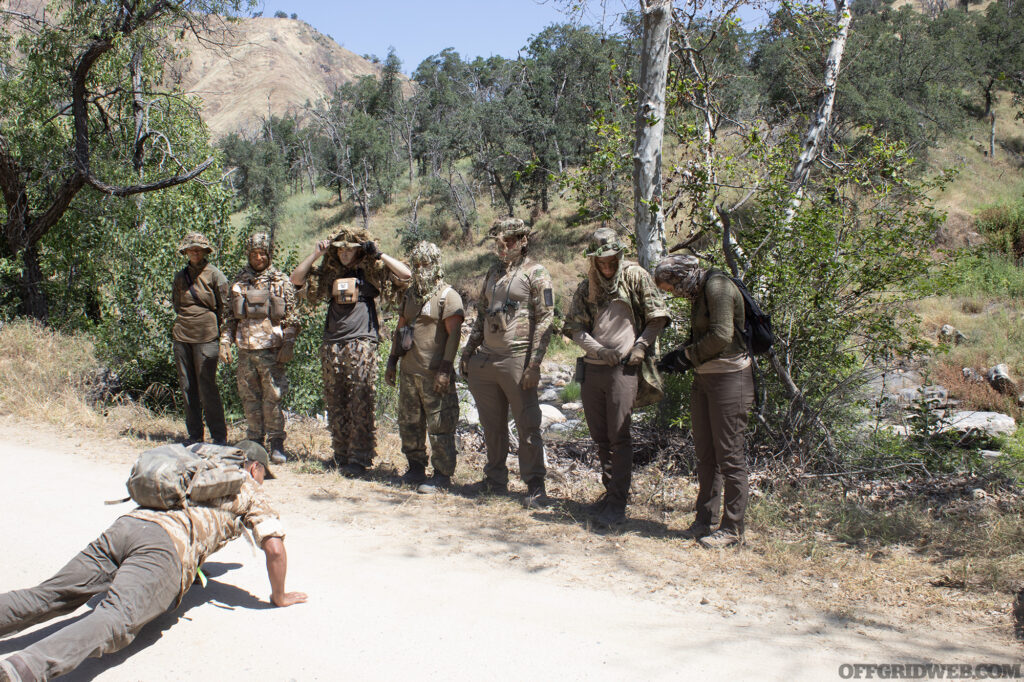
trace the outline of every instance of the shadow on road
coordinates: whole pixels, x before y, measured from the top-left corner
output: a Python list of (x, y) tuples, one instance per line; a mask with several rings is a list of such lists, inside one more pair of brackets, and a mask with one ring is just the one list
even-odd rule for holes
[[(165, 631), (173, 626), (182, 618), (186, 618), (191, 609), (209, 603), (220, 608), (232, 610), (237, 609), (257, 610), (273, 608), (271, 604), (261, 600), (247, 591), (230, 584), (220, 582), (214, 579), (240, 567), (238, 563), (208, 562), (202, 565), (209, 582), (205, 588), (197, 584), (188, 591), (177, 608), (160, 616), (143, 627), (139, 634), (131, 644), (117, 652), (95, 659), (86, 659), (76, 670), (61, 678), (73, 682), (82, 682), (91, 680), (124, 662), (133, 655), (159, 641)], [(97, 604), (104, 598), (105, 592), (93, 597), (87, 604), (88, 611), (70, 619), (65, 619), (33, 632), (0, 642), (0, 657), (22, 650), (60, 630), (71, 623), (88, 617)]]

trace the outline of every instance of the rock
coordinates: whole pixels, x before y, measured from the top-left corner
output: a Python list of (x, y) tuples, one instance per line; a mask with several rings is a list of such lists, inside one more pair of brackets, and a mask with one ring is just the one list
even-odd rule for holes
[(542, 418), (541, 427), (543, 430), (552, 424), (556, 423), (560, 424), (566, 422), (566, 416), (556, 407), (549, 404), (541, 404), (540, 406)]
[(987, 498), (987, 493), (983, 489), (979, 488), (971, 489), (971, 497), (976, 500), (981, 500)]
[(478, 426), (480, 423), (479, 413), (476, 407), (469, 407), (464, 413), (462, 418), (465, 423), (471, 426)]
[(564, 379), (560, 378), (553, 381), (551, 385), (558, 387), (564, 387), (568, 382)]
[(990, 436), (999, 435), (1010, 435), (1016, 431), (1016, 424), (1013, 418), (1008, 415), (996, 412), (978, 411), (957, 411), (948, 417), (948, 424), (942, 427), (942, 431), (951, 430), (962, 433), (974, 430)]
[(539, 402), (545, 403), (557, 402), (559, 399), (559, 392), (554, 388), (549, 388), (541, 393), (538, 398)]
[(559, 433), (566, 432), (572, 429), (566, 423), (552, 423), (548, 428), (549, 432)]
[(1019, 390), (1016, 384), (1010, 376), (1008, 368), (1006, 364), (999, 364), (986, 371), (985, 378), (992, 387), (998, 392), (1004, 395), (1017, 395)]
[(938, 339), (942, 343), (957, 345), (966, 342), (967, 338), (964, 334), (950, 324), (946, 324), (941, 327), (938, 335)]
[(581, 402), (570, 402), (562, 405), (562, 412), (571, 411), (573, 412), (581, 410), (583, 406)]
[(889, 393), (896, 393), (902, 389), (915, 389), (923, 385), (923, 379), (919, 372), (911, 370), (895, 370), (893, 371), (881, 373), (869, 381), (867, 385), (870, 391), (876, 394), (884, 392)]
[(962, 374), (965, 380), (971, 383), (981, 383), (985, 382), (985, 378), (975, 369), (968, 367), (962, 367)]
[(1000, 458), (1003, 454), (999, 451), (987, 450), (980, 450), (979, 453), (982, 458), (992, 460)]
[(923, 401), (933, 407), (940, 407), (945, 405), (948, 401), (949, 391), (944, 386), (938, 385), (925, 386), (925, 387), (901, 389), (895, 393), (897, 403), (904, 406), (913, 405)]

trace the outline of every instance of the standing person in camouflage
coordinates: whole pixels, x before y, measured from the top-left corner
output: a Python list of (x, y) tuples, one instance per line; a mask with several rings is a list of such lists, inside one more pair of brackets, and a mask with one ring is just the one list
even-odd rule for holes
[[(380, 324), (377, 307), (378, 297), (395, 303), (410, 281), (412, 273), (404, 263), (380, 251), (369, 232), (355, 227), (346, 227), (332, 239), (317, 242), (312, 253), (291, 272), (291, 280), (300, 296), (311, 302), (329, 301), (321, 350), (324, 390), (333, 445), (334, 463), (345, 476), (362, 476), (371, 465), (375, 454), (375, 385), (378, 373), (377, 353), (380, 337)], [(312, 263), (322, 257), (320, 265), (314, 268)]]
[(172, 331), (174, 360), (184, 399), (187, 432), (189, 441), (200, 442), (204, 441), (203, 415), (213, 442), (221, 444), (226, 443), (227, 432), (222, 403), (216, 380), (220, 324), (227, 318), (227, 280), (220, 270), (208, 263), (207, 259), (214, 249), (204, 235), (190, 232), (180, 243), (178, 252), (188, 258), (188, 264), (174, 276), (172, 288), (172, 305), (177, 316)]
[[(456, 464), (455, 430), (459, 413), (455, 383), (453, 379), (453, 364), (461, 338), (461, 326), (465, 316), (461, 297), (444, 279), (440, 250), (435, 244), (423, 241), (416, 245), (410, 256), (413, 283), (405, 294), (385, 374), (385, 382), (394, 387), (400, 363), (398, 420), (402, 451), (410, 463), (402, 482), (418, 486), (418, 491), (427, 495), (449, 486)], [(427, 463), (426, 436), (429, 432), (433, 476), (427, 481), (425, 473)]]
[(499, 262), (487, 272), (478, 300), (478, 315), (460, 360), (460, 368), (476, 401), (487, 449), (487, 462), (479, 490), (486, 493), (506, 493), (508, 480), (507, 456), (509, 449), (508, 415), (511, 410), (519, 436), (518, 454), (521, 476), (528, 489), (527, 506), (540, 506), (549, 503), (545, 488), (546, 468), (537, 388), (540, 380), (540, 366), (550, 341), (554, 307), (553, 286), (547, 268), (527, 257), (530, 231), (521, 219), (507, 218), (496, 221), (491, 230)]
[(293, 357), (295, 341), (299, 331), (294, 287), (286, 275), (271, 264), (269, 235), (259, 231), (246, 240), (248, 265), (239, 272), (229, 290), (229, 314), (221, 332), (220, 359), (226, 364), (231, 361), (231, 343), (239, 347), (237, 384), (247, 422), (247, 439), (262, 444), (265, 436), (272, 461), (279, 464), (288, 460), (284, 448), (285, 422), (281, 404), (288, 387), (285, 365)]
[(609, 527), (623, 522), (630, 488), (633, 451), (630, 431), (632, 410), (658, 401), (662, 397), (661, 380), (654, 365), (654, 348), (658, 336), (669, 321), (669, 311), (651, 275), (639, 265), (622, 259), (627, 246), (612, 229), (600, 228), (592, 235), (586, 255), (590, 262), (587, 279), (581, 282), (574, 295), (562, 332), (586, 352), (577, 370), (585, 416), (602, 465), (602, 481), (607, 492), (592, 507), (598, 524)]

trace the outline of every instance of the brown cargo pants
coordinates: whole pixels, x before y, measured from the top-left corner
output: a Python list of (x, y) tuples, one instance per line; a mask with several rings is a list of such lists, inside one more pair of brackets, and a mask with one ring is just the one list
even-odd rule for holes
[(214, 340), (206, 343), (188, 343), (173, 341), (174, 360), (184, 400), (186, 425), (189, 439), (201, 443), (204, 439), (203, 417), (205, 413), (205, 419), (212, 441), (218, 443), (226, 443), (227, 431), (222, 403), (217, 383), (218, 341)]
[(739, 371), (717, 374), (696, 374), (691, 393), (691, 408), (692, 430), (696, 454), (699, 491), (696, 503), (696, 522), (711, 526), (723, 504), (724, 490), (724, 511), (721, 517), (720, 528), (739, 534), (744, 532), (744, 517), (748, 499), (748, 475), (745, 456), (744, 435), (750, 407), (754, 399), (753, 377), (751, 367)]
[(543, 441), (541, 435), (541, 413), (536, 389), (522, 390), (520, 383), (524, 370), (524, 357), (491, 355), (478, 351), (470, 358), (468, 384), (475, 401), (484, 435), (488, 461), (484, 469), (485, 477), (493, 483), (502, 486), (507, 485), (508, 479), (507, 459), (510, 442), (508, 419), (510, 410), (515, 421), (519, 439), (518, 455), (521, 479), (528, 484), (543, 482), (546, 472)]
[(638, 367), (610, 366), (587, 363), (581, 393), (585, 416), (589, 430), (597, 448), (602, 468), (602, 482), (606, 488), (608, 501), (625, 506), (629, 494), (633, 456), (630, 427), (632, 410), (638, 390)]
[(119, 518), (97, 539), (75, 557), (54, 576), (37, 587), (0, 594), (0, 636), (16, 632), (32, 625), (75, 610), (95, 595), (106, 592), (106, 596), (91, 612), (8, 658), (26, 682), (50, 679), (74, 670), (86, 657), (96, 657), (117, 651), (130, 644), (144, 625), (175, 606), (181, 586), (182, 566), (171, 539), (160, 526), (152, 522), (125, 516)]

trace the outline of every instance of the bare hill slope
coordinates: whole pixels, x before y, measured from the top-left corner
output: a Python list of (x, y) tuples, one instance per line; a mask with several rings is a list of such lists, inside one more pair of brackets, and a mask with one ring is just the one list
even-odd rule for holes
[(188, 92), (200, 96), (205, 103), (203, 117), (215, 137), (256, 126), (261, 117), (271, 114), (279, 115), (300, 107), (307, 101), (316, 102), (338, 86), (363, 76), (379, 74), (381, 67), (338, 45), (333, 39), (300, 20), (273, 18), (248, 18), (229, 24), (221, 46), (198, 40), (190, 33), (183, 43), (190, 53), (174, 66), (170, 75)]

